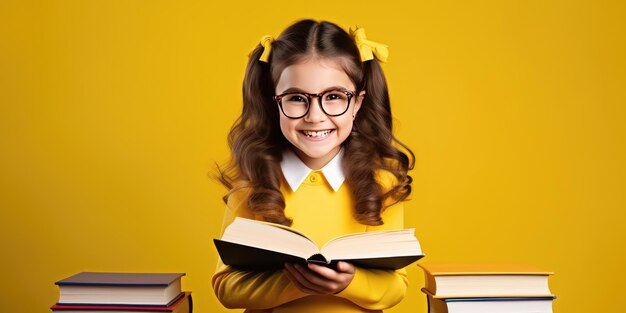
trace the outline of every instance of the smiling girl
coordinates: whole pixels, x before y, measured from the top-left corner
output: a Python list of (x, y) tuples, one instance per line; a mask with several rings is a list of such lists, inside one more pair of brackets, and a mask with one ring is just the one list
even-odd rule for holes
[[(379, 61), (386, 60), (386, 46), (367, 40), (363, 29), (355, 28), (349, 34), (333, 23), (302, 20), (289, 27), (276, 39), (266, 35), (250, 55), (243, 86), (243, 112), (228, 135), (233, 158), (226, 168), (220, 169), (221, 181), (230, 191), (224, 198), (227, 205), (222, 230), (238, 216), (286, 225), (308, 234), (319, 246), (333, 238), (350, 233), (403, 228), (403, 201), (409, 196), (411, 179), (407, 173), (413, 166), (413, 153), (393, 136), (391, 111), (386, 82)], [(223, 305), (229, 308), (245, 308), (248, 312), (375, 312), (394, 306), (404, 297), (408, 282), (405, 270), (385, 270), (360, 268), (346, 262), (339, 262), (336, 269), (312, 264), (285, 264), (283, 271), (243, 271), (219, 263), (212, 280), (216, 296)]]

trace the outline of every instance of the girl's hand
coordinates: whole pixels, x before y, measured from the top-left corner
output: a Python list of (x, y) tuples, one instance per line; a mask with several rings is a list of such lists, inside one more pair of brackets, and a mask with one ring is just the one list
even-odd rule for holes
[(341, 292), (350, 284), (354, 277), (355, 269), (353, 265), (346, 262), (340, 261), (337, 265), (337, 271), (324, 266), (309, 263), (305, 266), (300, 264), (286, 264), (283, 272), (298, 289), (305, 293), (316, 295), (324, 295), (335, 294)]

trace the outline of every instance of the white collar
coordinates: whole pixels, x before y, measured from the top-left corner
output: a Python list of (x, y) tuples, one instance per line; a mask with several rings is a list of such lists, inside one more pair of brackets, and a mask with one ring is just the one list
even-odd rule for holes
[[(312, 170), (290, 149), (286, 149), (283, 153), (283, 158), (280, 164), (283, 174), (283, 175), (294, 193), (304, 181)], [(343, 147), (332, 160), (321, 169), (326, 179), (335, 192), (338, 191), (345, 179), (345, 177), (342, 166)]]

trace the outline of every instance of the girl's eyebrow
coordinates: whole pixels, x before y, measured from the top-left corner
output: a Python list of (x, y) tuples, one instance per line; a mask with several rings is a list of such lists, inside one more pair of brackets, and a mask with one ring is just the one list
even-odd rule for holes
[[(328, 87), (324, 89), (319, 93), (322, 93), (331, 90), (349, 90), (349, 89), (342, 86), (331, 86), (333, 87)], [(310, 93), (302, 89), (295, 87), (291, 87), (282, 92), (285, 93), (295, 92)]]

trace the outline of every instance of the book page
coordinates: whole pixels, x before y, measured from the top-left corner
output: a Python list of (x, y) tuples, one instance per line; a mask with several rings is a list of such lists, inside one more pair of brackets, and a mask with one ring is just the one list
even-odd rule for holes
[(347, 235), (336, 238), (330, 241), (321, 248), (322, 252), (327, 258), (335, 260), (340, 259), (374, 258), (383, 257), (400, 256), (421, 255), (422, 253), (420, 245), (413, 233), (415, 229), (406, 229), (404, 230), (396, 230), (368, 232)]
[(314, 254), (319, 253), (319, 249), (315, 243), (303, 234), (293, 229), (283, 225), (253, 220), (237, 217), (225, 230), (221, 240), (264, 249), (297, 256), (306, 259)]

